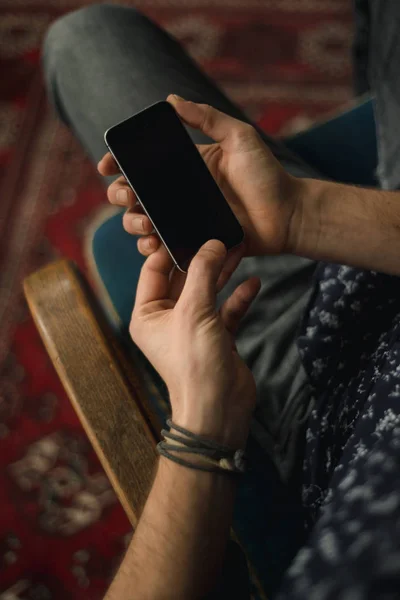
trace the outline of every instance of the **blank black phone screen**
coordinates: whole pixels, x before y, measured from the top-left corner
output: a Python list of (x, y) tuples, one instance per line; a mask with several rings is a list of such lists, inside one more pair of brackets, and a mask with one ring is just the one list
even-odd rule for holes
[(157, 231), (180, 268), (186, 270), (191, 258), (205, 242), (211, 239), (220, 239), (228, 249), (240, 244), (243, 239), (243, 231), (240, 225), (175, 111), (168, 102), (159, 102), (108, 130), (105, 135), (106, 143), (112, 152), (127, 180), (134, 190)]

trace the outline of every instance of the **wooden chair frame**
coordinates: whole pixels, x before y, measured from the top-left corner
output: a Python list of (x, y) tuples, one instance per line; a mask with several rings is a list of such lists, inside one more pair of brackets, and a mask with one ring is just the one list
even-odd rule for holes
[(156, 457), (155, 445), (161, 427), (155, 415), (150, 412), (140, 374), (126, 357), (95, 301), (94, 295), (72, 262), (60, 260), (34, 273), (24, 280), (24, 291), (29, 307), (39, 332), (63, 385), (133, 527), (136, 525), (153, 480)]

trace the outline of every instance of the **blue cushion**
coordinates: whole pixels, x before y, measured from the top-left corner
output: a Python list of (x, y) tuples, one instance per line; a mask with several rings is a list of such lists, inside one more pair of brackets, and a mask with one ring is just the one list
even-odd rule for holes
[(135, 297), (140, 271), (145, 259), (139, 253), (137, 249), (137, 238), (124, 231), (122, 224), (123, 211), (102, 222), (95, 232), (92, 241), (92, 250), (95, 266), (109, 298), (120, 320), (121, 329), (127, 331), (129, 324)]

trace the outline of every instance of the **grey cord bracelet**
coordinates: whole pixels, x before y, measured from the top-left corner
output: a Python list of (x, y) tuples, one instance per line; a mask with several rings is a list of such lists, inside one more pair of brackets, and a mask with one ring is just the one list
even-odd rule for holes
[[(216, 472), (228, 474), (240, 474), (245, 472), (245, 453), (243, 449), (236, 450), (220, 444), (214, 441), (195, 434), (175, 424), (169, 419), (167, 423), (171, 430), (176, 431), (182, 435), (165, 430), (161, 432), (164, 438), (157, 446), (158, 453), (172, 461), (186, 467), (198, 470), (210, 472)], [(181, 454), (194, 455), (200, 458), (202, 462), (192, 462), (180, 456)]]

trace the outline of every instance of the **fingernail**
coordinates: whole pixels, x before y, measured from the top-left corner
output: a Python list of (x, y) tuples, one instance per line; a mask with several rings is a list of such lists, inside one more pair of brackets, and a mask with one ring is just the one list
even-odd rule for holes
[(132, 227), (136, 230), (140, 230), (142, 232), (144, 231), (143, 222), (143, 218), (141, 217), (133, 217), (131, 223), (132, 223)]
[(176, 94), (172, 94), (174, 98), (178, 101), (185, 101), (185, 99), (180, 96)]
[(213, 240), (208, 240), (204, 246), (215, 250), (216, 249), (219, 251), (224, 252), (224, 255), (228, 254), (227, 253), (227, 249), (225, 245), (222, 241), (215, 239), (211, 239)]
[(153, 244), (152, 240), (151, 238), (147, 238), (145, 242), (146, 247), (147, 249), (151, 249)]
[(118, 203), (125, 205), (128, 205), (129, 199), (128, 195), (128, 191), (126, 189), (120, 188), (122, 189), (117, 190), (116, 195)]

